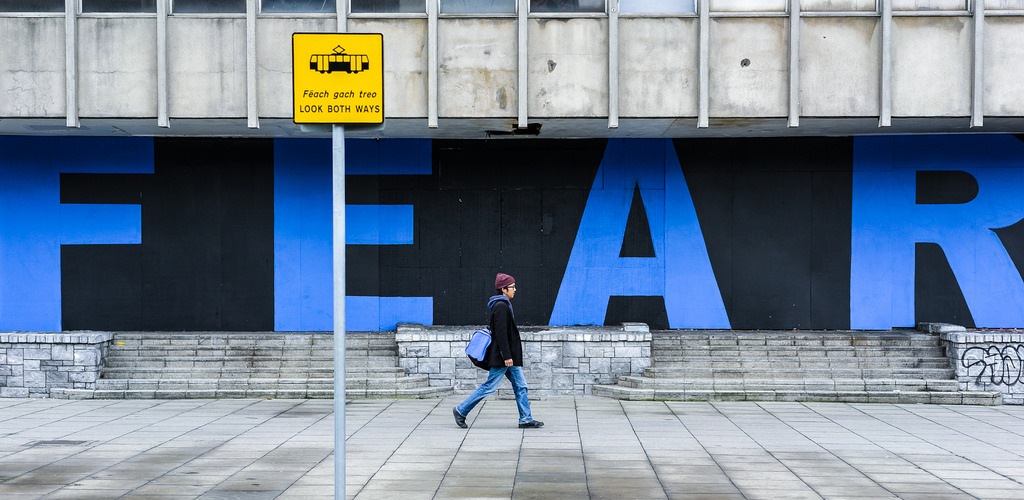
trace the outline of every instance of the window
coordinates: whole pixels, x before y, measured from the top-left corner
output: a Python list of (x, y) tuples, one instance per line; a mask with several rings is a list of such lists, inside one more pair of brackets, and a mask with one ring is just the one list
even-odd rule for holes
[(984, 6), (986, 10), (1019, 10), (1024, 9), (1024, 0), (984, 0)]
[(772, 12), (787, 12), (787, 0), (710, 0), (710, 12), (742, 12), (749, 13)]
[(516, 0), (441, 0), (440, 8), (440, 12), (445, 14), (464, 13), (516, 13)]
[(690, 13), (695, 12), (695, 8), (696, 4), (695, 0), (620, 0), (619, 9), (621, 13), (675, 13), (686, 12)]
[(129, 13), (152, 13), (156, 12), (156, 0), (82, 0), (82, 11), (86, 13), (101, 13), (106, 12)]
[(800, 5), (802, 11), (815, 12), (851, 12), (856, 11), (860, 12), (867, 11), (876, 11), (876, 5), (875, 0), (801, 0)]
[(426, 5), (424, 0), (351, 0), (351, 13), (426, 13)]
[(605, 12), (604, 0), (530, 0), (530, 12)]
[(262, 0), (261, 9), (261, 13), (336, 13), (336, 0)]
[(64, 0), (0, 0), (0, 12), (65, 12), (65, 4)]
[(967, 10), (966, 0), (892, 0), (892, 11), (962, 11)]
[(173, 0), (172, 9), (174, 13), (246, 13), (246, 0)]

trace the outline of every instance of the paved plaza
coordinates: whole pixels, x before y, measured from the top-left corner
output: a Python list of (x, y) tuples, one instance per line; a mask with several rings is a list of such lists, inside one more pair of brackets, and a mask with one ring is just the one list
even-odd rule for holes
[[(470, 415), (468, 431), (454, 426), (451, 409), (461, 398), (351, 401), (347, 406), (347, 497), (358, 499), (783, 499), (1024, 499), (1024, 407), (804, 403), (698, 402), (633, 402), (591, 397), (541, 399), (533, 402), (533, 414), (547, 424), (541, 429), (519, 429), (513, 400), (488, 399)], [(329, 400), (159, 400), (81, 401), (0, 399), (0, 499), (328, 499), (333, 498), (333, 402)]]

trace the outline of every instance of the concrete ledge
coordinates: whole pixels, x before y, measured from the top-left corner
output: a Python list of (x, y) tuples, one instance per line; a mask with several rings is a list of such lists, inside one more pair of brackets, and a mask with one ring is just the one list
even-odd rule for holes
[(942, 333), (965, 332), (966, 328), (962, 326), (953, 324), (943, 323), (934, 323), (922, 322), (917, 325), (917, 330), (929, 333)]
[(65, 344), (96, 344), (110, 341), (113, 337), (113, 333), (107, 332), (77, 332), (55, 333), (2, 332), (0, 335), (0, 344), (13, 343), (26, 343)]
[(28, 397), (43, 398), (51, 397), (51, 391), (55, 389), (75, 389), (88, 390), (95, 389), (113, 333), (107, 332), (64, 332), (56, 333), (34, 332), (2, 332), (0, 336), (0, 397), (11, 398), (24, 398)]
[[(557, 326), (543, 327), (520, 327), (520, 334), (524, 342), (547, 342), (551, 341), (564, 342), (614, 342), (618, 341), (635, 342), (650, 342), (651, 336), (648, 326), (642, 323), (627, 323), (617, 327), (585, 327), (577, 326), (561, 327)], [(403, 323), (398, 325), (395, 337), (397, 342), (440, 341), (463, 341), (468, 342), (472, 333), (483, 326), (425, 326), (417, 324)]]
[[(613, 384), (622, 376), (639, 374), (651, 364), (651, 334), (647, 325), (642, 323), (627, 323), (620, 326), (521, 327), (520, 332), (523, 340), (525, 373), (532, 395), (569, 395), (590, 394), (594, 385)], [(432, 387), (453, 387), (458, 391), (472, 390), (486, 378), (487, 372), (472, 365), (464, 352), (472, 333), (480, 326), (427, 326), (403, 323), (398, 325), (395, 337), (398, 347), (400, 364), (411, 375), (428, 375)], [(504, 385), (498, 395), (508, 395), (511, 391)]]
[(945, 345), (947, 354), (956, 373), (956, 378), (960, 391), (994, 391), (1002, 393), (1004, 404), (1024, 404), (1024, 331), (1008, 330), (970, 330), (960, 327), (943, 329), (939, 335)]

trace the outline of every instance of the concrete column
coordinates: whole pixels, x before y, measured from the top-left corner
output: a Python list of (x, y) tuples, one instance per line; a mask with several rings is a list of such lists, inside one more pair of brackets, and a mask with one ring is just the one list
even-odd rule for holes
[(525, 129), (528, 125), (528, 24), (529, 0), (518, 0), (518, 108), (517, 127)]
[(247, 106), (248, 128), (253, 129), (259, 129), (256, 63), (257, 54), (256, 45), (256, 22), (258, 5), (256, 0), (246, 0), (246, 92)]
[(887, 127), (891, 125), (892, 103), (891, 85), (892, 73), (892, 9), (891, 0), (880, 0), (881, 10), (880, 24), (881, 28), (881, 55), (879, 107), (879, 127)]
[(971, 119), (971, 127), (982, 127), (984, 116), (984, 42), (985, 8), (983, 0), (974, 0), (974, 11), (973, 22), (974, 28), (973, 51), (972, 96)]
[(697, 0), (699, 9), (699, 53), (698, 72), (699, 76), (698, 89), (698, 107), (697, 128), (705, 128), (709, 127), (709, 97), (710, 87), (709, 76), (710, 54), (709, 39), (710, 13), (709, 6), (710, 0)]
[(80, 128), (80, 121), (78, 112), (77, 89), (77, 10), (78, 0), (65, 0), (65, 34), (66, 68), (66, 126), (70, 128)]
[(800, 0), (790, 0), (790, 11), (789, 15), (790, 25), (789, 56), (789, 106), (788, 127), (799, 127), (800, 104), (799, 100), (800, 86), (799, 56), (800, 34), (800, 26), (801, 22), (800, 13)]
[(169, 128), (168, 95), (168, 74), (167, 51), (167, 30), (168, 0), (156, 0), (157, 46), (157, 123), (159, 127)]
[(428, 78), (428, 128), (438, 128), (438, 12), (439, 8), (438, 3), (439, 0), (427, 0), (428, 30), (427, 76)]
[(608, 38), (609, 42), (608, 52), (609, 74), (608, 103), (608, 128), (618, 128), (619, 114), (619, 34), (618, 26), (619, 16), (619, 0), (608, 0), (609, 32)]

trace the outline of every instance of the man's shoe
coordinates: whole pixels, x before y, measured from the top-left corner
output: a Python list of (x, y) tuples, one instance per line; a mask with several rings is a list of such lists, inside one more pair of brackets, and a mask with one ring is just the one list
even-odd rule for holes
[(540, 421), (534, 420), (533, 421), (526, 423), (521, 423), (519, 424), (519, 428), (539, 428), (544, 426), (544, 423)]
[(460, 414), (457, 408), (453, 408), (453, 415), (456, 423), (459, 427), (464, 429), (469, 427), (468, 426), (465, 421), (465, 417)]

